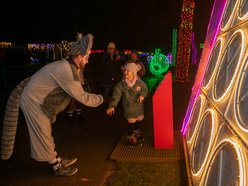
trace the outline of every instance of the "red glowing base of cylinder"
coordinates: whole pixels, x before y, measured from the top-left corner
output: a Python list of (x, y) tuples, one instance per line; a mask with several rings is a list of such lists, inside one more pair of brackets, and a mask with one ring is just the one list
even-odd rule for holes
[(172, 95), (172, 73), (168, 72), (158, 87), (152, 98), (153, 104), (153, 113), (154, 135), (154, 142), (155, 148), (173, 148), (174, 146), (173, 129), (173, 116)]

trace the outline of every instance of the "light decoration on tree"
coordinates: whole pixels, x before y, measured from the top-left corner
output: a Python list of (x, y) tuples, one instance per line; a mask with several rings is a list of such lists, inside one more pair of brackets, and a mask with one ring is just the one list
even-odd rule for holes
[(177, 63), (176, 66), (176, 81), (179, 82), (185, 82), (189, 81), (189, 66), (190, 60), (191, 46), (192, 38), (193, 20), (195, 1), (193, 0), (183, 0), (183, 3), (181, 17), (181, 21), (178, 39)]
[(155, 51), (155, 55), (153, 56), (152, 57), (149, 63), (149, 69), (152, 74), (156, 75), (160, 75), (168, 70), (169, 66), (169, 60), (165, 55), (160, 53), (161, 50), (160, 49), (156, 49)]
[(176, 63), (176, 59), (177, 47), (177, 29), (173, 29), (172, 42), (172, 66), (174, 67)]

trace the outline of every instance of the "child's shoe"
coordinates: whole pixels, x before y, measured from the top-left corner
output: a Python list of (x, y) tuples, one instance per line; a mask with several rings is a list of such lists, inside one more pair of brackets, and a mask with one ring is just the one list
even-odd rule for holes
[(136, 135), (134, 134), (130, 135), (132, 136), (128, 136), (128, 141), (129, 139), (128, 144), (130, 147), (138, 147), (142, 146), (142, 143), (138, 142), (137, 139)]
[(144, 141), (144, 138), (141, 134), (141, 130), (139, 129), (135, 130), (134, 129), (134, 133), (136, 136), (138, 141)]

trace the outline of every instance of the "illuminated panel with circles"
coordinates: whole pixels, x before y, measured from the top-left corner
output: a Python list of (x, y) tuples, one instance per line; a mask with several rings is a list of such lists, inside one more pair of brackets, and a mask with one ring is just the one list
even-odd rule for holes
[(238, 75), (238, 77), (234, 87), (234, 90), (231, 95), (229, 99), (229, 103), (228, 104), (227, 109), (224, 115), (230, 126), (237, 134), (242, 139), (244, 143), (248, 145), (248, 116), (247, 111), (248, 113), (248, 51), (247, 49), (244, 59), (243, 58), (241, 69)]
[(248, 58), (246, 58), (245, 61), (245, 63), (240, 75), (238, 82), (236, 92), (235, 90), (234, 108), (236, 121), (240, 128), (246, 133), (248, 133), (248, 113), (247, 115), (248, 109)]
[(204, 107), (205, 101), (205, 97), (203, 95), (199, 95), (194, 104), (191, 115), (190, 116), (189, 123), (186, 135), (187, 144), (188, 146), (188, 150), (191, 151), (192, 142), (194, 139), (196, 134), (197, 128), (198, 130), (199, 123), (202, 113), (202, 111)]
[[(201, 89), (206, 96), (208, 101), (211, 102), (220, 113), (224, 113), (226, 109), (226, 106), (229, 100), (229, 96), (233, 89), (233, 85), (236, 80), (240, 65), (240, 62), (243, 56), (244, 50), (243, 44), (247, 42), (245, 38), (246, 34), (243, 30), (238, 30), (233, 32), (229, 36), (225, 33), (220, 36), (224, 39), (217, 40), (215, 47), (216, 47), (216, 50), (212, 50), (212, 52), (210, 56), (210, 60), (217, 54), (213, 54), (219, 51), (220, 55), (216, 61), (209, 61), (205, 74), (203, 81), (203, 85)], [(218, 40), (223, 46), (218, 50), (219, 45)], [(213, 62), (216, 65), (212, 65)]]
[[(245, 186), (244, 182), (247, 182), (244, 178), (245, 170), (244, 172), (245, 166), (245, 162), (242, 161), (242, 149), (239, 147), (237, 142), (233, 141), (229, 138), (227, 138), (221, 143), (217, 146), (211, 158), (210, 166), (208, 167), (208, 171), (206, 175), (202, 185), (219, 185), (218, 181), (219, 179), (220, 185), (235, 185)], [(231, 170), (230, 172), (230, 168), (231, 166)]]
[(234, 15), (233, 18), (232, 29), (233, 29), (240, 26), (241, 24), (247, 20), (248, 16), (248, 4), (247, 0), (239, 0), (237, 8), (237, 10)]
[(211, 55), (208, 61), (208, 63), (205, 72), (203, 82), (203, 91), (206, 92), (209, 90), (212, 80), (217, 68), (217, 65), (219, 61), (223, 43), (223, 39), (221, 38), (219, 38), (216, 42), (211, 52)]
[(241, 59), (244, 49), (244, 42), (245, 36), (243, 31), (241, 30), (240, 30), (235, 32), (230, 40), (226, 46), (225, 50), (222, 57), (220, 64), (217, 71), (214, 83), (214, 97), (215, 101), (222, 101), (227, 95), (232, 86), (233, 82), (233, 81), (236, 76)]
[[(248, 185), (247, 179), (248, 165), (248, 106), (248, 44), (247, 40), (248, 36), (248, 0), (216, 0), (215, 4), (221, 1), (222, 7), (224, 11), (219, 21), (220, 25), (216, 30), (215, 43), (208, 56), (202, 59), (208, 59), (207, 66), (205, 60), (203, 64), (206, 68), (202, 81), (199, 94), (204, 97), (204, 105), (199, 104), (202, 101), (197, 101), (192, 109), (192, 113), (190, 117), (196, 117), (190, 119), (186, 135), (187, 149), (193, 185), (227, 185), (244, 186)], [(200, 111), (199, 118), (197, 118), (197, 107)], [(209, 33), (214, 30), (208, 30)]]
[(208, 158), (209, 153), (210, 153), (213, 142), (215, 137), (216, 129), (218, 122), (218, 117), (216, 112), (212, 109), (207, 109), (201, 119), (194, 142), (192, 150), (189, 158), (191, 166), (191, 170), (192, 174), (195, 178), (200, 176), (201, 175), (203, 170), (204, 170), (205, 164)]
[(205, 170), (201, 176), (201, 180), (199, 184), (204, 186), (211, 185), (224, 185), (247, 186), (247, 152), (245, 148), (238, 138), (230, 130), (224, 122), (219, 129), (217, 139), (214, 145), (214, 147), (209, 156), (208, 162), (206, 164)]
[(238, 18), (241, 20), (246, 20), (248, 17), (248, 1), (246, 0), (240, 0), (239, 9), (238, 14)]
[(225, 31), (230, 28), (233, 20), (233, 18), (235, 14), (236, 10), (235, 8), (237, 7), (239, 0), (229, 0), (226, 5), (223, 16), (221, 22), (221, 31)]

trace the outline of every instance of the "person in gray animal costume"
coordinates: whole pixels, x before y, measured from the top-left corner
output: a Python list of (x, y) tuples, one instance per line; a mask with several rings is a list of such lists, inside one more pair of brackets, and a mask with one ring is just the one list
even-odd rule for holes
[[(77, 168), (70, 166), (76, 162), (78, 158), (72, 158), (72, 159), (60, 157), (55, 149), (55, 143), (52, 134), (52, 125), (56, 120), (56, 115), (65, 109), (69, 103), (70, 99), (74, 99), (83, 104), (90, 107), (96, 107), (103, 103), (103, 96), (86, 92), (82, 87), (79, 73), (88, 61), (94, 38), (92, 34), (88, 34), (83, 37), (82, 34), (78, 34), (77, 40), (70, 46), (67, 58), (47, 64), (29, 78), (21, 82), (14, 90), (10, 96), (6, 108), (3, 126), (2, 140), (1, 157), (3, 160), (7, 160), (11, 156), (13, 149), (13, 143), (15, 136), (15, 132), (10, 133), (16, 129), (17, 121), (13, 122), (13, 118), (19, 114), (14, 114), (12, 118), (10, 118), (11, 110), (7, 107), (16, 108), (21, 108), (25, 117), (30, 137), (31, 157), (35, 160), (41, 162), (48, 162), (52, 168), (55, 176), (70, 176), (76, 174), (78, 170)], [(11, 136), (12, 134), (12, 140), (7, 138)], [(18, 110), (12, 109), (13, 112)]]

